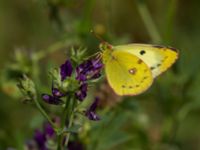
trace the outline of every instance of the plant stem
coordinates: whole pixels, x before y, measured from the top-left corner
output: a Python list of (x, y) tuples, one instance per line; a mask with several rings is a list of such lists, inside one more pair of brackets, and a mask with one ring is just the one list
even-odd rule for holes
[[(74, 108), (75, 110), (77, 100), (75, 99), (73, 99), (72, 104), (71, 114), (69, 120), (68, 128), (72, 128), (71, 127), (73, 123), (74, 115)], [(69, 132), (66, 137), (65, 144), (63, 144), (67, 147), (71, 133)]]
[(42, 108), (37, 99), (37, 97), (35, 97), (34, 100), (36, 106), (44, 117), (46, 118), (56, 132), (57, 129), (56, 127), (48, 115), (43, 108)]
[[(61, 119), (62, 117), (61, 122), (61, 130), (63, 131), (65, 127), (65, 124), (67, 120), (69, 117), (70, 103), (71, 99), (71, 95), (67, 96), (67, 97), (64, 109), (63, 110), (62, 115)], [(63, 133), (59, 133), (58, 136), (58, 145), (57, 150), (62, 150), (62, 145), (63, 147), (62, 143), (63, 145)]]
[(66, 100), (65, 108), (64, 109), (62, 115), (63, 115), (62, 118), (63, 116), (61, 124), (61, 128), (64, 128), (65, 126), (66, 121), (68, 121), (69, 116), (70, 112), (70, 108), (71, 96), (69, 95)]
[(147, 7), (144, 1), (142, 0), (136, 0), (138, 9), (143, 21), (152, 40), (152, 42), (156, 43), (160, 43), (161, 41), (162, 40), (160, 35), (153, 20)]
[(65, 107), (62, 114), (61, 127), (62, 131), (59, 135), (58, 133), (58, 145), (57, 150), (62, 150), (63, 146), (63, 142), (64, 136), (66, 134), (65, 141), (64, 142), (64, 147), (67, 147), (71, 133), (69, 131), (68, 133), (64, 132), (64, 130), (67, 126), (67, 128), (71, 128), (72, 124), (73, 124), (74, 114), (74, 109), (76, 108), (77, 100), (70, 95), (67, 98), (66, 102)]
[(59, 134), (58, 137), (58, 145), (57, 150), (62, 150), (62, 134)]

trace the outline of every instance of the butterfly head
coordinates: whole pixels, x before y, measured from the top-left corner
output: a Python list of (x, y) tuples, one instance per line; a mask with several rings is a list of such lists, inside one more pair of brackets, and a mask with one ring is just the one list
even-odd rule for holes
[(113, 46), (110, 44), (106, 42), (101, 42), (99, 46), (100, 50), (103, 51), (109, 51), (113, 49)]
[(108, 60), (110, 60), (110, 58), (112, 55), (113, 50), (113, 46), (110, 44), (106, 42), (102, 42), (99, 46), (101, 51), (102, 51), (102, 56), (104, 65)]

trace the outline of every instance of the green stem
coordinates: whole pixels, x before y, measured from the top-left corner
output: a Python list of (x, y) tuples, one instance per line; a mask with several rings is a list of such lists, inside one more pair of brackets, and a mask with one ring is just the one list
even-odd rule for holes
[[(74, 111), (76, 106), (77, 100), (75, 99), (73, 99), (72, 103), (72, 107), (70, 116), (69, 121), (68, 128), (72, 128), (71, 127), (73, 123), (74, 117)], [(65, 143), (65, 147), (67, 147), (71, 133), (69, 133), (71, 132), (67, 133)]]
[(142, 0), (136, 0), (138, 9), (144, 23), (150, 36), (152, 40), (152, 42), (156, 43), (160, 43), (162, 40), (160, 35), (154, 22), (146, 5), (144, 1)]
[(61, 124), (61, 128), (64, 128), (65, 126), (65, 124), (69, 117), (70, 111), (70, 106), (71, 96), (69, 95), (66, 100), (65, 108), (64, 109), (62, 114), (63, 116)]
[[(61, 126), (62, 132), (64, 130), (66, 121), (69, 117), (69, 113), (70, 107), (71, 96), (69, 95), (66, 100), (65, 106), (63, 110), (61, 122)], [(61, 134), (58, 134), (58, 145), (57, 150), (61, 150), (62, 149), (63, 137), (63, 133), (59, 133)]]
[(57, 150), (62, 150), (62, 134), (59, 134), (58, 137), (58, 145)]
[[(64, 135), (66, 135), (66, 140), (64, 142), (64, 147), (67, 147), (71, 133), (69, 131), (68, 133), (64, 132), (65, 127), (70, 128), (71, 128), (72, 124), (73, 124), (74, 114), (74, 110), (76, 107), (77, 100), (71, 97), (73, 96), (69, 95), (67, 98), (64, 110), (63, 109), (62, 117), (63, 115), (61, 122), (62, 120), (61, 125), (62, 133), (58, 134), (58, 145), (57, 150), (62, 150), (63, 146), (62, 144), (63, 144)], [(68, 123), (66, 126), (66, 122)]]
[(44, 117), (46, 118), (51, 125), (56, 132), (57, 130), (57, 129), (55, 125), (50, 118), (43, 108), (41, 106), (38, 101), (36, 97), (35, 96), (34, 101), (36, 106)]

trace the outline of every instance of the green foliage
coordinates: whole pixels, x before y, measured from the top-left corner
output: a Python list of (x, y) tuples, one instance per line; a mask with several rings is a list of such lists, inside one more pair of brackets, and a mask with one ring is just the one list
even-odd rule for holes
[[(78, 133), (71, 137), (71, 139), (77, 139), (84, 143), (87, 150), (110, 150), (114, 149), (123, 150), (196, 150), (200, 149), (200, 134), (199, 127), (200, 121), (199, 117), (200, 113), (200, 74), (199, 69), (200, 65), (199, 56), (200, 37), (199, 26), (200, 24), (199, 1), (181, 1), (175, 0), (163, 1), (157, 0), (153, 1), (149, 0), (130, 0), (118, 1), (104, 0), (100, 1), (90, 0), (36, 0), (28, 2), (24, 0), (14, 1), (10, 1), (2, 0), (0, 7), (0, 45), (1, 53), (0, 57), (1, 75), (1, 91), (0, 95), (1, 99), (0, 112), (0, 149), (5, 149), (9, 147), (14, 147), (21, 150), (26, 141), (33, 137), (33, 131), (37, 128), (42, 128), (42, 122), (46, 120), (37, 112), (32, 105), (24, 105), (22, 102), (22, 96), (16, 86), (23, 74), (27, 75), (26, 80), (22, 80), (20, 86), (27, 96), (33, 96), (35, 92), (35, 88), (29, 78), (37, 82), (36, 89), (39, 91), (45, 91), (49, 90), (49, 85), (48, 70), (64, 62), (66, 58), (70, 58), (71, 47), (86, 47), (85, 56), (86, 57), (97, 52), (99, 41), (89, 33), (92, 29), (110, 43), (116, 44), (136, 42), (170, 45), (179, 49), (180, 58), (172, 69), (160, 76), (149, 90), (140, 96), (119, 98), (110, 91), (108, 85), (102, 82), (91, 88), (91, 96), (100, 94), (103, 100), (99, 111), (102, 120), (99, 122), (91, 122), (83, 120), (83, 126), (79, 126), (66, 130), (66, 132)], [(73, 51), (72, 61), (76, 62), (82, 62), (83, 54), (78, 51)], [(54, 112), (53, 116), (59, 114), (54, 107), (47, 107), (41, 102), (42, 106), (46, 107), (47, 112)], [(58, 70), (52, 70), (50, 74), (50, 78), (57, 78), (58, 74)]]

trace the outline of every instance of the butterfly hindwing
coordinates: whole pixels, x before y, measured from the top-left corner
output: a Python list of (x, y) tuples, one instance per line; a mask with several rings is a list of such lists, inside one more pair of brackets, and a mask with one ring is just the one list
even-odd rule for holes
[(108, 81), (111, 86), (115, 92), (119, 95), (136, 95), (141, 93), (145, 91), (152, 84), (153, 80), (152, 74), (151, 71), (146, 64), (146, 63), (136, 56), (127, 52), (121, 51), (113, 51), (111, 55), (110, 56), (109, 60), (106, 61), (105, 65), (105, 69)]
[(175, 61), (178, 57), (178, 53), (176, 50), (176, 49), (170, 47), (160, 46), (148, 44), (128, 44), (126, 45), (122, 45), (116, 46), (113, 48), (114, 50), (127, 52), (136, 56), (144, 61), (148, 66), (151, 71), (154, 78), (156, 77), (169, 68)]

